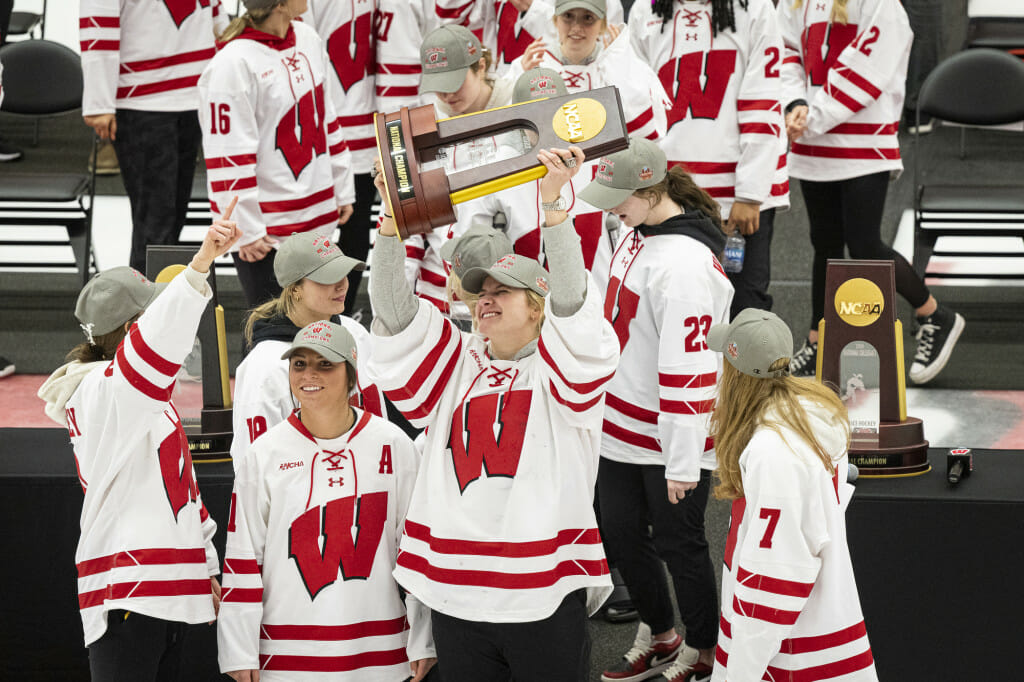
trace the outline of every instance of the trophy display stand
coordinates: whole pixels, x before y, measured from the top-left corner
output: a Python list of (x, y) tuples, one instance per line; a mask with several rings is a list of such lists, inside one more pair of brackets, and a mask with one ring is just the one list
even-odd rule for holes
[[(197, 335), (201, 356), (202, 396), (203, 405), (199, 419), (182, 419), (193, 461), (197, 463), (226, 461), (230, 459), (230, 449), (232, 441), (232, 405), (229, 378), (225, 324), (223, 307), (217, 303), (215, 264), (211, 268), (208, 283), (213, 293), (212, 301), (206, 308), (201, 319)], [(147, 277), (155, 282), (168, 282), (184, 269), (195, 253), (195, 247), (151, 245), (147, 247)]]
[[(531, 101), (436, 121), (434, 105), (404, 108), (392, 113), (375, 115), (376, 140), (387, 191), (400, 237), (427, 232), (456, 221), (454, 205), (503, 189), (543, 177), (547, 168), (536, 159), (537, 150), (555, 147), (580, 146), (588, 160), (628, 148), (628, 135), (618, 89), (610, 86), (581, 93)], [(493, 142), (496, 149), (511, 150), (466, 166), (452, 163), (460, 145), (466, 146), (483, 139)], [(512, 146), (502, 146), (502, 141), (511, 141)]]
[(848, 460), (860, 469), (860, 476), (867, 478), (918, 475), (930, 470), (922, 420), (906, 415), (906, 400), (902, 326), (896, 315), (894, 268), (892, 261), (829, 259), (827, 267), (824, 318), (820, 321), (816, 372), (818, 380), (837, 389), (850, 411), (852, 434)]

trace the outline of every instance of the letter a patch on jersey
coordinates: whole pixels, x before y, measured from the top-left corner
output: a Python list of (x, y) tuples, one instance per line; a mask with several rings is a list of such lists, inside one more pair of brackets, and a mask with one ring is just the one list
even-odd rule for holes
[(532, 390), (514, 390), (474, 397), (464, 403), (453, 416), (449, 445), (460, 493), (464, 493), (468, 485), (480, 477), (485, 468), (488, 477), (499, 476), (512, 478), (516, 475), (523, 445), (532, 397)]
[(352, 496), (329, 501), (325, 505), (311, 508), (294, 520), (289, 531), (289, 557), (294, 559), (311, 599), (315, 599), (320, 590), (336, 581), (340, 573), (343, 580), (364, 579), (369, 577), (387, 518), (388, 492), (374, 492), (357, 497)]

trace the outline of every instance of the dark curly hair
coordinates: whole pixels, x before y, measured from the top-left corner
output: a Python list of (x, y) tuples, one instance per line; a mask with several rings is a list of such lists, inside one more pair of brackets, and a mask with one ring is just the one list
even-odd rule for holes
[[(720, 31), (729, 30), (735, 31), (735, 21), (734, 2), (738, 2), (743, 10), (747, 9), (748, 0), (712, 0), (712, 25), (713, 35), (717, 35)], [(654, 13), (662, 18), (662, 31), (664, 26), (673, 17), (675, 0), (654, 0), (652, 7)]]

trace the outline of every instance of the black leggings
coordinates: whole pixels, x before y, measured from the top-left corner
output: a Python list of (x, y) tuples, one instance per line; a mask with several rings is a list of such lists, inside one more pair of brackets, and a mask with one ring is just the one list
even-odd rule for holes
[(710, 484), (710, 470), (702, 470), (699, 484), (677, 504), (669, 503), (664, 466), (621, 463), (601, 457), (599, 462), (598, 487), (602, 515), (600, 529), (609, 556), (613, 557), (642, 620), (650, 626), (655, 635), (673, 628), (675, 619), (662, 560), (671, 574), (682, 621), (686, 629), (686, 644), (695, 649), (712, 649), (717, 641), (719, 614), (715, 575), (705, 534), (705, 512)]
[(811, 329), (815, 331), (824, 311), (825, 283), (827, 259), (845, 259), (844, 246), (848, 248), (850, 259), (894, 260), (896, 290), (916, 309), (926, 303), (930, 295), (928, 288), (906, 259), (881, 239), (881, 222), (890, 173), (884, 172), (837, 181), (822, 182), (801, 180), (800, 184), (808, 214), (811, 240), (814, 250), (812, 277), (812, 308)]
[(107, 613), (107, 629), (103, 636), (88, 647), (91, 677), (94, 682), (125, 682), (148, 681), (167, 682), (179, 679), (186, 624), (179, 622), (173, 622), (122, 610), (113, 610)]

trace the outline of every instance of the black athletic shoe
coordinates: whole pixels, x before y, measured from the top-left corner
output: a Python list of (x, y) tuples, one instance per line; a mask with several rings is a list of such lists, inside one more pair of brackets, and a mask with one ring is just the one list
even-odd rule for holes
[(917, 384), (923, 384), (933, 379), (946, 365), (965, 326), (965, 321), (962, 316), (940, 305), (932, 315), (924, 318), (918, 318), (917, 347), (914, 361), (909, 372), (910, 380)]
[(812, 377), (816, 375), (816, 367), (818, 344), (805, 339), (803, 345), (795, 354), (791, 359), (790, 368), (791, 375), (798, 377)]

